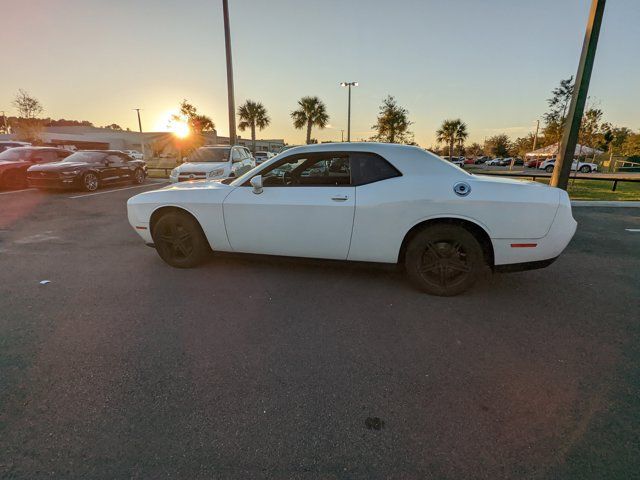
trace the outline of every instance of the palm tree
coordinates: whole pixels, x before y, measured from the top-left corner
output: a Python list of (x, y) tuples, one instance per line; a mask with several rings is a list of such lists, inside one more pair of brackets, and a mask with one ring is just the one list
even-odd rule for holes
[(455, 140), (457, 141), (459, 148), (459, 154), (462, 155), (463, 145), (464, 147), (464, 142), (468, 137), (468, 133), (466, 124), (459, 119), (456, 120), (457, 124), (455, 135)]
[(298, 101), (299, 109), (290, 113), (293, 120), (293, 124), (296, 129), (301, 129), (306, 126), (307, 130), (306, 137), (306, 142), (308, 145), (311, 141), (311, 130), (313, 126), (315, 126), (321, 129), (325, 128), (328, 123), (329, 117), (327, 113), (325, 104), (317, 97), (311, 97), (307, 96), (302, 98)]
[(248, 100), (238, 108), (238, 115), (241, 121), (237, 127), (242, 131), (251, 128), (252, 150), (254, 154), (256, 150), (256, 127), (261, 130), (267, 127), (270, 123), (270, 118), (268, 117), (266, 108), (259, 102), (255, 102), (251, 100)]
[(458, 124), (459, 120), (444, 120), (440, 128), (436, 132), (436, 139), (438, 143), (444, 143), (449, 145), (449, 158), (453, 157), (453, 148), (456, 141), (456, 135), (458, 128)]

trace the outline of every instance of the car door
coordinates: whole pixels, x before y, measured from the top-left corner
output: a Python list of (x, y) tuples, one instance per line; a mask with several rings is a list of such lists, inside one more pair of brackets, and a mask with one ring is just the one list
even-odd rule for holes
[(135, 169), (135, 163), (132, 163), (133, 159), (130, 155), (124, 154), (116, 154), (120, 159), (120, 164), (118, 168), (118, 181), (130, 181), (133, 177), (133, 172)]
[(329, 153), (299, 154), (287, 157), (262, 172), (263, 188), (261, 193), (255, 193), (248, 181), (231, 192), (225, 200), (223, 206), (226, 230), (233, 251), (264, 254), (335, 259), (346, 259), (349, 250), (355, 207), (355, 188), (352, 184), (348, 155), (340, 152)]
[(113, 183), (119, 180), (121, 174), (120, 170), (122, 167), (122, 159), (119, 155), (115, 154), (110, 154), (105, 157), (100, 165), (99, 170), (100, 181), (105, 184), (108, 183)]

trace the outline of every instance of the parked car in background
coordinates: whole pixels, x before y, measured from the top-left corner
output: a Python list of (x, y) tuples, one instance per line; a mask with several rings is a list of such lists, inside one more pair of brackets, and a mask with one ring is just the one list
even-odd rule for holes
[(72, 152), (52, 147), (29, 147), (12, 147), (0, 153), (0, 186), (7, 188), (23, 188), (27, 186), (27, 169), (33, 165), (57, 162), (69, 156)]
[(147, 168), (145, 161), (133, 159), (121, 151), (109, 150), (86, 150), (73, 153), (60, 162), (32, 166), (27, 171), (28, 184), (33, 187), (47, 189), (64, 189), (79, 188), (89, 191), (94, 191), (103, 186), (124, 182), (132, 182), (136, 184), (143, 184), (146, 177)]
[(491, 166), (499, 166), (501, 163), (503, 159), (499, 157), (498, 158), (494, 158), (485, 162), (486, 165)]
[(14, 141), (0, 141), (0, 152), (1, 152), (10, 148), (21, 147), (31, 146), (32, 144), (28, 142)]
[(464, 164), (468, 164), (473, 165), (475, 164), (475, 158), (471, 157), (465, 157), (464, 162)]
[(276, 155), (270, 152), (260, 151), (259, 152), (255, 152), (254, 156), (256, 163), (256, 165), (260, 164), (267, 160), (271, 158)]
[(474, 164), (479, 165), (477, 164), (482, 164), (488, 161), (490, 158), (486, 156), (480, 156), (475, 159)]
[(170, 174), (170, 182), (174, 183), (195, 180), (207, 180), (222, 179), (240, 176), (255, 166), (256, 162), (248, 149), (242, 146), (207, 146), (198, 148), (187, 157), (186, 162), (173, 169)]
[(503, 159), (498, 163), (498, 165), (503, 166), (511, 166), (512, 162), (514, 166), (523, 165), (523, 160), (519, 158), (508, 157)]
[(124, 150), (123, 152), (125, 153), (131, 157), (136, 160), (144, 160), (144, 155), (140, 152), (136, 150)]
[[(595, 163), (586, 162), (578, 161), (574, 159), (571, 166), (571, 171), (575, 171), (577, 170), (582, 173), (587, 173), (596, 172), (598, 169), (598, 165)], [(544, 170), (549, 173), (553, 172), (555, 165), (556, 159), (550, 159), (542, 162), (538, 168)]]
[(127, 205), (129, 222), (145, 243), (154, 246), (163, 261), (176, 268), (190, 268), (202, 263), (211, 250), (232, 252), (404, 264), (407, 274), (418, 288), (430, 294), (449, 296), (459, 294), (471, 287), (487, 267), (497, 271), (513, 271), (544, 267), (552, 263), (567, 246), (576, 229), (567, 192), (538, 183), (471, 175), (435, 155), (417, 147), (367, 142), (311, 145), (295, 148), (262, 164), (241, 177), (220, 182), (195, 182), (142, 193), (129, 199)]
[(533, 158), (528, 160), (527, 160), (524, 165), (525, 167), (530, 168), (538, 168), (544, 161), (549, 160), (552, 158), (546, 159), (548, 158)]
[(455, 156), (451, 157), (447, 156), (445, 156), (441, 158), (443, 158), (448, 161), (461, 168), (463, 168), (464, 167), (465, 159), (464, 157), (459, 157)]

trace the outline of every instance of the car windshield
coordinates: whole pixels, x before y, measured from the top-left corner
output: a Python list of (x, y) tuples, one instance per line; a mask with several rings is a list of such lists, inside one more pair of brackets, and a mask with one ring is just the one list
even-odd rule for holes
[(25, 148), (11, 148), (0, 153), (0, 161), (11, 161), (26, 160), (30, 158), (32, 150)]
[(230, 148), (199, 148), (190, 154), (187, 159), (187, 162), (191, 163), (212, 162), (224, 162), (228, 161), (230, 153)]
[(87, 163), (97, 163), (102, 161), (108, 153), (102, 152), (76, 152), (64, 159), (63, 162), (66, 163), (82, 162)]

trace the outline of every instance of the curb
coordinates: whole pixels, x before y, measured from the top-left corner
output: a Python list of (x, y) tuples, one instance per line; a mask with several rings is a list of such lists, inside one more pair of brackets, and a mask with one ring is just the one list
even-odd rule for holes
[(640, 208), (640, 201), (571, 201), (572, 207), (610, 207), (614, 208), (618, 207), (629, 208)]

